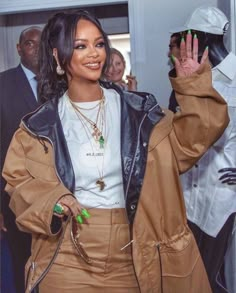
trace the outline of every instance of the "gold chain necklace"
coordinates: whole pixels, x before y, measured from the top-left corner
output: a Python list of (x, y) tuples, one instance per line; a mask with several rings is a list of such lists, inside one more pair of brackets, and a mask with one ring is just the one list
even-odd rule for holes
[[(67, 94), (69, 100), (71, 105), (73, 108), (76, 115), (79, 119), (85, 131), (87, 137), (91, 146), (91, 148), (94, 155), (95, 151), (92, 143), (90, 139), (89, 134), (94, 138), (95, 138), (95, 142), (97, 142), (96, 138), (94, 137), (94, 133), (96, 130), (100, 132), (100, 137), (98, 141), (100, 145), (100, 149), (104, 149), (103, 153), (103, 157), (101, 169), (99, 167), (96, 156), (94, 156), (96, 161), (97, 170), (98, 170), (99, 177), (96, 181), (96, 185), (99, 186), (100, 191), (104, 190), (104, 189), (106, 185), (104, 179), (104, 165), (105, 145), (105, 140), (103, 135), (102, 134), (103, 127), (105, 123), (105, 107), (104, 102), (105, 104), (105, 97), (103, 93), (102, 98), (102, 102), (99, 103), (99, 107), (96, 119), (96, 123), (95, 123), (90, 119), (83, 114), (72, 102)], [(86, 125), (85, 121), (86, 121), (91, 125), (94, 132), (91, 135), (91, 131), (89, 129), (88, 125)], [(101, 124), (101, 132), (97, 126), (98, 121), (100, 116)]]
[[(66, 93), (72, 106), (76, 112), (77, 113), (86, 121), (88, 122), (92, 129), (93, 130), (92, 135), (94, 137), (95, 141), (99, 143), (100, 147), (100, 148), (104, 148), (105, 141), (104, 136), (102, 133), (102, 131), (103, 123), (100, 125), (102, 126), (100, 130), (98, 126), (99, 118), (102, 116), (101, 111), (102, 113), (101, 109), (104, 109), (105, 97), (102, 89), (101, 88), (102, 94), (102, 96), (100, 102), (94, 107), (90, 108), (90, 110), (95, 109), (99, 104), (99, 108), (97, 113), (96, 120), (95, 122), (90, 119), (84, 114), (81, 111), (82, 108), (78, 106), (73, 102), (71, 100), (68, 94), (69, 93)], [(100, 120), (103, 122), (103, 121), (102, 117)]]
[[(94, 156), (95, 160), (96, 160), (96, 164), (99, 176), (99, 177), (96, 181), (96, 185), (99, 186), (100, 190), (100, 191), (104, 190), (104, 189), (106, 185), (104, 179), (104, 162), (105, 150), (105, 146), (102, 148), (104, 149), (103, 153), (103, 157), (102, 162), (101, 169), (99, 168), (99, 164), (98, 164), (96, 156)], [(90, 139), (89, 134), (88, 135), (89, 130), (86, 124), (85, 123), (78, 114), (79, 113), (75, 112), (77, 116), (81, 122), (82, 126), (83, 126), (88, 139), (90, 143), (90, 144), (93, 154), (95, 154), (95, 151), (92, 143)]]
[(69, 96), (68, 92), (68, 89), (66, 92), (67, 97), (69, 97), (70, 101), (71, 101), (71, 103), (73, 103), (77, 109), (87, 111), (92, 110), (99, 106), (100, 106), (100, 105), (104, 100), (105, 96), (104, 98), (104, 93), (102, 88), (100, 88), (101, 90), (101, 98), (99, 102), (94, 106), (90, 108), (84, 108), (80, 106), (77, 105), (73, 102), (72, 101), (70, 97)]

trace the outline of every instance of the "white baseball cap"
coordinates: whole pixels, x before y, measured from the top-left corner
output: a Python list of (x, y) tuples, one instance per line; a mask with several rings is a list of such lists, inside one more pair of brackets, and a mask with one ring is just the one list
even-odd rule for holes
[(196, 9), (195, 10), (182, 27), (178, 27), (174, 29), (170, 30), (170, 33), (175, 33), (185, 31), (190, 29), (209, 33), (213, 34), (222, 35), (227, 31), (229, 25), (229, 21), (225, 15), (222, 11), (215, 7), (200, 7)]

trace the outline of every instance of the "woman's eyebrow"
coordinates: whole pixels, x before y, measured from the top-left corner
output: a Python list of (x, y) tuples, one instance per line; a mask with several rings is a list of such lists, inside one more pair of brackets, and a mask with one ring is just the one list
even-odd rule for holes
[[(79, 41), (89, 41), (87, 39), (77, 38), (79, 39), (75, 39), (74, 42)], [(95, 41), (100, 40), (98, 39), (103, 39), (103, 36), (100, 36), (96, 38)]]

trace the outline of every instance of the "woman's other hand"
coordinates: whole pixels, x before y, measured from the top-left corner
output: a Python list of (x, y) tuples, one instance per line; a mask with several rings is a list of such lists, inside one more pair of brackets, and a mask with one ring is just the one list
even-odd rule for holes
[(182, 38), (180, 46), (180, 57), (179, 59), (173, 56), (174, 55), (171, 56), (175, 66), (177, 76), (180, 77), (184, 77), (189, 76), (193, 73), (197, 71), (201, 64), (204, 63), (208, 56), (208, 48), (206, 48), (201, 59), (199, 64), (198, 59), (198, 39), (196, 33), (193, 38), (192, 40), (192, 35), (190, 29), (187, 34), (186, 39)]
[(229, 185), (236, 185), (236, 168), (223, 168), (218, 171), (219, 173), (223, 173), (223, 175), (218, 179), (222, 182), (220, 183), (225, 183)]
[(126, 78), (128, 86), (128, 90), (131, 91), (137, 91), (137, 81), (135, 76), (131, 75), (126, 75)]

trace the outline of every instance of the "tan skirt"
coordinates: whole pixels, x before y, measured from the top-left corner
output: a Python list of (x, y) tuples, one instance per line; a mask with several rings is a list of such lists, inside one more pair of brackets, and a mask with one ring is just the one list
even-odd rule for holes
[(140, 293), (134, 270), (131, 253), (131, 248), (132, 244), (127, 245), (130, 241), (130, 234), (125, 209), (90, 209), (91, 216), (86, 223), (78, 226), (77, 240), (91, 261), (91, 264), (86, 263), (78, 254), (71, 239), (71, 233), (72, 225), (68, 226), (65, 236), (58, 255), (54, 263), (48, 273), (39, 285), (39, 293), (64, 293), (68, 292), (73, 293), (77, 293), (81, 290), (85, 293), (101, 292), (106, 293)]

